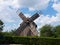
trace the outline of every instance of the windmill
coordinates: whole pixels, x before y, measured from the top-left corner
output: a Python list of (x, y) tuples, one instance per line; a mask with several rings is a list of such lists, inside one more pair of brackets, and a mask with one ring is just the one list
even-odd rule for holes
[(34, 20), (38, 18), (39, 16), (39, 14), (37, 13), (32, 16), (33, 17), (28, 18), (27, 19), (21, 11), (19, 14), (20, 18), (24, 21), (20, 24), (20, 26), (15, 32), (16, 35), (23, 36), (37, 36), (38, 35), (38, 31), (36, 30), (37, 26), (34, 22)]

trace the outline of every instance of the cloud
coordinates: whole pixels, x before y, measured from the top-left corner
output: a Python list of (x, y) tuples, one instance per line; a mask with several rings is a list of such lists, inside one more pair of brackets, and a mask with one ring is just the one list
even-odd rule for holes
[(15, 24), (14, 24), (12, 25), (5, 25), (3, 32), (7, 31), (8, 32), (12, 30), (16, 29), (20, 26)]
[(19, 8), (19, 5), (17, 0), (0, 0), (0, 8), (5, 8), (3, 7), (11, 6), (15, 8)]
[(16, 13), (16, 11), (19, 7), (18, 1), (16, 0), (0, 0), (0, 19), (1, 19), (6, 22), (14, 22), (13, 16), (14, 18), (17, 14)]
[[(11, 29), (17, 28), (18, 26), (22, 21), (16, 12), (20, 8), (24, 7), (29, 9), (29, 11), (32, 11), (32, 10), (41, 10), (44, 9), (48, 7), (48, 4), (49, 4), (50, 0), (0, 0), (0, 19), (3, 20), (6, 26), (4, 27), (4, 30), (11, 30)], [(56, 24), (57, 25), (57, 24), (60, 24), (60, 20), (59, 19), (60, 18), (60, 3), (56, 3), (56, 1), (54, 2), (53, 6), (52, 6), (54, 10), (56, 10), (58, 12), (56, 15), (56, 16), (52, 16), (51, 18), (49, 15), (46, 15), (46, 16), (42, 15), (39, 18), (34, 21), (38, 25), (38, 28), (43, 26), (43, 25), (45, 25), (45, 24), (52, 24), (52, 25), (55, 25)], [(30, 14), (25, 14), (26, 17), (30, 17)], [(11, 24), (11, 23), (13, 23)], [(9, 24), (7, 25), (7, 24)], [(12, 25), (13, 24), (13, 25)], [(11, 28), (12, 27), (12, 28)]]
[[(21, 8), (22, 7), (28, 7), (30, 11), (31, 10), (38, 10), (45, 9), (47, 7), (50, 0), (23, 0), (25, 1), (21, 0), (20, 1)], [(44, 4), (43, 5), (43, 3), (44, 3)]]
[(30, 6), (29, 11), (34, 11), (35, 9), (31, 7)]
[(30, 18), (31, 17), (30, 14), (24, 14), (25, 16)]
[[(1, 19), (6, 22), (14, 22), (13, 16), (14, 17), (15, 17), (19, 18), (15, 15), (17, 15), (16, 12), (18, 8), (25, 7), (29, 8), (29, 10), (39, 9), (42, 8), (47, 7), (47, 6), (49, 2), (49, 0), (35, 0), (37, 1), (33, 0), (32, 1), (28, 0), (23, 0), (25, 1), (21, 0), (0, 0), (0, 19)], [(44, 3), (44, 4), (43, 5), (43, 3)]]
[[(0, 19), (4, 21), (5, 22), (14, 22), (13, 16), (14, 18), (16, 15), (15, 11), (12, 10), (7, 7), (3, 7), (6, 9), (1, 10), (0, 13)], [(14, 13), (13, 14), (13, 12), (14, 12)]]
[(53, 9), (57, 11), (59, 14), (60, 12), (60, 3), (54, 3), (52, 7), (53, 7)]
[(60, 0), (51, 0), (55, 3), (58, 3)]
[(38, 26), (38, 28), (40, 28), (46, 24), (50, 24), (54, 26), (59, 25), (60, 25), (60, 15), (59, 14), (55, 14), (57, 15), (55, 16), (50, 17), (50, 15), (45, 15), (47, 16), (42, 15), (37, 19), (34, 21)]
[[(4, 26), (4, 31), (14, 29), (13, 25), (14, 26), (13, 24), (16, 24), (15, 28), (17, 28), (20, 22), (21, 22), (20, 18), (17, 14), (16, 12), (20, 5), (18, 4), (18, 0), (0, 0), (0, 21), (1, 19), (4, 23), (5, 27)], [(18, 23), (18, 24), (17, 25), (17, 23)], [(12, 27), (12, 28), (11, 29), (11, 27)]]
[(50, 18), (50, 15), (44, 15), (46, 16), (42, 15), (37, 19), (34, 21), (38, 26), (38, 28), (40, 28), (46, 24), (51, 24), (53, 26), (60, 25), (60, 4), (59, 0), (51, 0), (54, 1), (54, 2), (51, 7), (56, 11), (58, 12), (55, 14), (57, 16), (53, 16), (53, 14)]

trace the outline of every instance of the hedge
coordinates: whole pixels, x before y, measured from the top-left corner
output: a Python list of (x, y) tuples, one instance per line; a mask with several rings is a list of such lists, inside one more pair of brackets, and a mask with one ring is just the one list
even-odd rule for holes
[(26, 37), (14, 36), (0, 36), (0, 44), (20, 44), (33, 45), (60, 45), (60, 39), (54, 38), (47, 38), (35, 37)]

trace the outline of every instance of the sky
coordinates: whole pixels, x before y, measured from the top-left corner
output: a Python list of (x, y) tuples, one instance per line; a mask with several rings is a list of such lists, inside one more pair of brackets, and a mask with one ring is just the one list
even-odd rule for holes
[(39, 18), (38, 18), (34, 21), (37, 25), (38, 26), (37, 29), (38, 29), (45, 25), (45, 24), (49, 24), (53, 26), (55, 26), (60, 25), (60, 0), (0, 0), (0, 21), (1, 19), (4, 23), (4, 30), (2, 31), (10, 31), (14, 29), (17, 29), (20, 25), (21, 22), (22, 24), (22, 20), (19, 16), (19, 13), (22, 12), (26, 17), (30, 17), (36, 13), (39, 13), (39, 15), (41, 10), (42, 13)]

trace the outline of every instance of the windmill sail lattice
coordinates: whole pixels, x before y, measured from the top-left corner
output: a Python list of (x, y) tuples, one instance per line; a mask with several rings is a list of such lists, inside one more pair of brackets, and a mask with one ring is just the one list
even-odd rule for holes
[(15, 32), (15, 34), (22, 36), (37, 36), (38, 35), (38, 31), (36, 30), (37, 26), (34, 22), (34, 20), (38, 18), (39, 16), (39, 14), (37, 13), (32, 16), (33, 17), (27, 18), (25, 17), (22, 12), (19, 14), (20, 18), (24, 21), (20, 24), (20, 26)]

